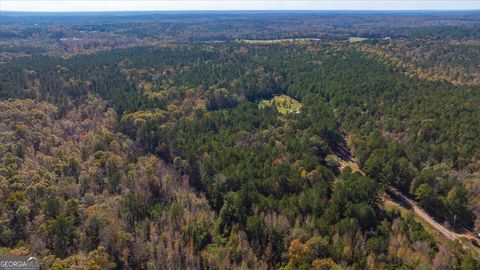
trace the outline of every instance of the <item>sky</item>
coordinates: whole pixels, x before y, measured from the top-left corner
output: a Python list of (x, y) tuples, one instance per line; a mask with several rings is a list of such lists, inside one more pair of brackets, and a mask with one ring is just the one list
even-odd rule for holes
[(276, 1), (270, 0), (176, 0), (75, 0), (0, 0), (0, 11), (32, 11), (36, 12), (47, 11), (63, 12), (72, 11), (78, 12), (83, 11), (143, 11), (166, 10), (480, 10), (480, 0), (461, 1), (443, 0), (418, 1), (412, 0), (402, 1), (398, 0), (384, 1), (379, 0), (367, 1), (360, 0), (348, 1), (341, 0), (333, 1), (327, 1), (319, 0), (315, 1), (291, 0)]

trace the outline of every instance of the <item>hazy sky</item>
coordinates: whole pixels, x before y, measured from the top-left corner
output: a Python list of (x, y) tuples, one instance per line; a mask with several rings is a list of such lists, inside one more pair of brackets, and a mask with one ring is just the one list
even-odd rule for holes
[(152, 10), (460, 10), (465, 10), (470, 9), (480, 10), (480, 0), (476, 1), (416, 1), (412, 0), (408, 1), (344, 1), (340, 0), (334, 1), (303, 1), (299, 0), (295, 1), (283, 0), (285, 1), (243, 0), (213, 0), (209, 1), (199, 0), (188, 1), (178, 0), (142, 0), (138, 1), (132, 0), (52, 0), (48, 1), (40, 0), (0, 0), (0, 11), (129, 11)]

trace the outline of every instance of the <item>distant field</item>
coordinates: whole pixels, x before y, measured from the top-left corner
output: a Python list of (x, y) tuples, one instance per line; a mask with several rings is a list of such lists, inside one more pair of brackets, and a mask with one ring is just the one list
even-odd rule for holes
[(262, 100), (259, 104), (259, 108), (262, 109), (268, 107), (273, 107), (279, 112), (283, 114), (294, 113), (299, 113), (303, 105), (302, 103), (286, 95), (279, 95), (281, 96), (276, 96), (269, 100)]
[(310, 41), (318, 41), (322, 39), (316, 38), (287, 38), (285, 39), (259, 39), (255, 40), (251, 39), (252, 40), (246, 39), (242, 39), (237, 41), (240, 42), (241, 42), (253, 44), (270, 44), (287, 42), (291, 42)]
[(370, 38), (356, 37), (350, 37), (348, 40), (348, 42), (352, 43), (356, 42), (360, 42), (370, 40)]

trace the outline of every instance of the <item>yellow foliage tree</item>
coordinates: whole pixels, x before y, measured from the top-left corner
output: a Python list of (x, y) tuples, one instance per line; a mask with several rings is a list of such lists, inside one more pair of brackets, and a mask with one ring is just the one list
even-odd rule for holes
[(307, 245), (302, 243), (299, 239), (295, 239), (291, 241), (288, 251), (289, 260), (288, 265), (291, 266), (296, 266), (301, 264), (309, 253), (309, 249)]
[(314, 261), (313, 261), (312, 265), (313, 269), (318, 270), (341, 270), (341, 267), (336, 264), (331, 258), (325, 258), (323, 259), (318, 259)]

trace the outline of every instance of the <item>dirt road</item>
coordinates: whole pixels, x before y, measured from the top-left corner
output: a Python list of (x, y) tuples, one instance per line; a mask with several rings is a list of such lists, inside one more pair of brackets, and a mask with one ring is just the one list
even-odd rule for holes
[(474, 239), (477, 240), (477, 238), (470, 232), (458, 233), (453, 231), (441, 224), (436, 221), (424, 210), (418, 205), (418, 203), (410, 199), (404, 195), (396, 189), (391, 187), (387, 192), (390, 197), (385, 199), (385, 203), (396, 204), (404, 207), (408, 209), (412, 210), (422, 219), (432, 227), (439, 232), (445, 237), (451, 240), (456, 240), (460, 238)]
[[(418, 205), (418, 203), (402, 194), (400, 191), (393, 187), (391, 187), (386, 191), (389, 196), (385, 199), (385, 203), (390, 204), (394, 204), (405, 208), (411, 210), (432, 227), (439, 232), (446, 238), (450, 240), (456, 240), (460, 238), (465, 238), (471, 240), (475, 240), (479, 246), (480, 244), (480, 240), (473, 232), (466, 230), (460, 233), (458, 233), (448, 228), (434, 220), (429, 214)], [(332, 149), (337, 156), (341, 159), (340, 166), (340, 170), (348, 166), (352, 168), (355, 171), (360, 171), (363, 175), (363, 173), (355, 160), (351, 154), (346, 133), (347, 132), (342, 132), (342, 136), (343, 140), (341, 141), (336, 149)]]

